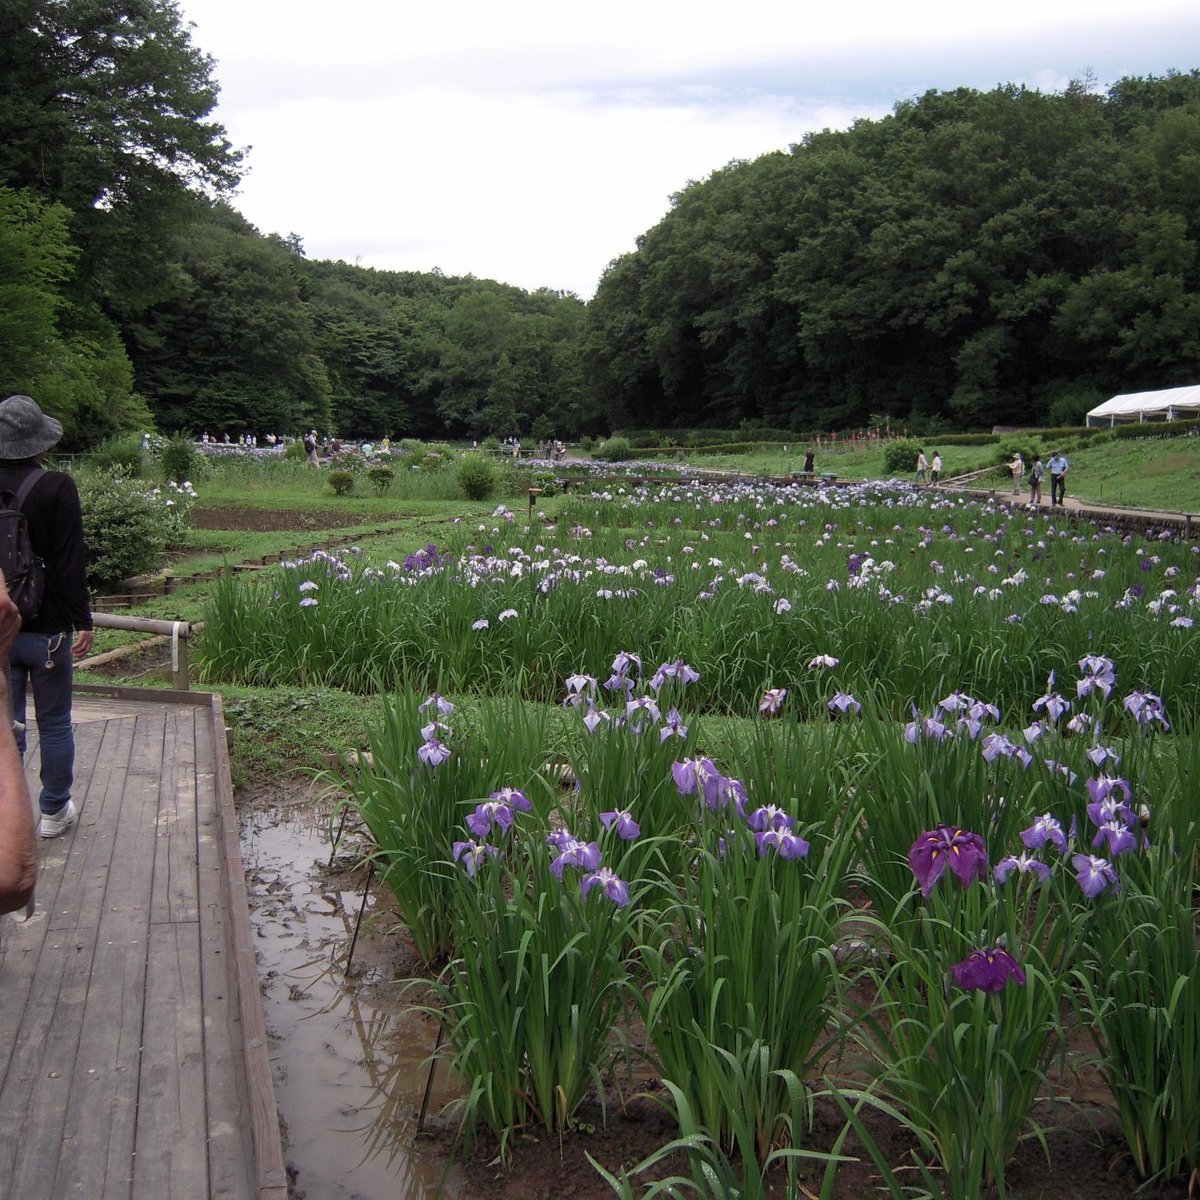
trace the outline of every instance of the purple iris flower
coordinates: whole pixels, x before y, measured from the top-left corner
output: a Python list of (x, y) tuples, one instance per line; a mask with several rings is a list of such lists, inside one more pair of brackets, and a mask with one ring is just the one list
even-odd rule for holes
[(599, 887), (605, 896), (619, 907), (627, 906), (630, 902), (627, 884), (617, 876), (610, 868), (602, 867), (584, 876), (581, 881), (581, 893), (585, 896), (595, 887)]
[(661, 664), (647, 683), (655, 691), (659, 691), (668, 679), (675, 679), (682, 685), (698, 682), (701, 676), (692, 667), (682, 660), (677, 660), (673, 662)]
[(861, 712), (861, 703), (849, 693), (838, 692), (834, 695), (828, 703), (828, 707), (831, 712), (844, 714), (852, 712)]
[(594, 703), (588, 700), (588, 709), (582, 719), (585, 726), (589, 733), (594, 733), (597, 727), (603, 723), (611, 720), (610, 715), (606, 712), (595, 707)]
[(644, 696), (627, 702), (626, 707), (626, 720), (632, 732), (640, 734), (650, 722), (658, 722), (661, 718), (661, 713), (657, 705), (652, 698)]
[(1137, 848), (1137, 838), (1127, 823), (1118, 818), (1107, 821), (1100, 825), (1092, 843), (1093, 847), (1105, 844), (1108, 854), (1114, 857)]
[(521, 790), (505, 787), (491, 793), (489, 799), (501, 801), (517, 811), (532, 811), (532, 804)]
[(606, 831), (615, 827), (618, 836), (621, 840), (628, 841), (637, 839), (641, 834), (640, 827), (634, 819), (628, 810), (616, 810), (600, 813), (600, 819)]
[(496, 847), (482, 842), (472, 841), (460, 841), (454, 843), (452, 849), (453, 861), (462, 863), (469, 877), (474, 877), (480, 865), (489, 857), (496, 857), (499, 852)]
[(959, 827), (942, 824), (932, 831), (922, 833), (908, 852), (908, 861), (924, 896), (927, 896), (948, 865), (964, 887), (969, 886), (974, 879), (986, 880), (988, 865), (983, 840), (980, 835), (963, 830)]
[(683, 724), (681, 716), (676, 708), (672, 707), (666, 716), (664, 725), (660, 729), (660, 745), (672, 737), (686, 738), (688, 734), (688, 727)]
[(1056, 722), (1064, 714), (1070, 711), (1072, 704), (1058, 693), (1047, 693), (1034, 701), (1033, 708), (1035, 712), (1045, 711), (1050, 720)]
[[(558, 835), (551, 834), (547, 839), (547, 843), (561, 851), (551, 864), (551, 871), (561, 880), (564, 869), (569, 866), (594, 872), (600, 866), (601, 854), (598, 844), (594, 842), (587, 843), (567, 835), (565, 839)], [(551, 842), (552, 837), (559, 839)]]
[(438, 766), (450, 757), (452, 751), (435, 737), (431, 737), (417, 749), (417, 757), (424, 764), (432, 768)]
[(1050, 866), (1024, 852), (1018, 856), (1009, 856), (999, 861), (996, 865), (993, 872), (995, 880), (999, 883), (1005, 883), (1010, 873), (1014, 870), (1021, 874), (1033, 873), (1041, 884), (1050, 878), (1052, 871)]
[(1076, 879), (1085, 897), (1093, 898), (1110, 885), (1119, 889), (1118, 878), (1112, 865), (1104, 859), (1084, 854), (1077, 854), (1072, 857), (1072, 864), (1076, 872)]
[(1017, 758), (1026, 769), (1032, 762), (1032, 754), (1003, 735), (993, 733), (984, 738), (982, 745), (983, 758), (989, 763), (994, 762), (997, 757), (1004, 756), (1010, 758)]
[(436, 737), (442, 736), (449, 737), (453, 736), (453, 730), (447, 725), (440, 721), (434, 720), (425, 725), (420, 731), (422, 738), (428, 741)]
[(770, 830), (784, 830), (789, 831), (794, 828), (795, 820), (783, 810), (774, 805), (766, 805), (754, 810), (747, 818), (747, 824), (750, 829), (756, 832), (764, 832)]
[(922, 737), (938, 741), (943, 740), (950, 736), (950, 731), (937, 715), (922, 718), (914, 705), (912, 709), (914, 719), (905, 725), (905, 738), (911, 744), (915, 745)]
[(1011, 980), (1022, 986), (1026, 983), (1026, 974), (1020, 965), (1006, 949), (994, 947), (986, 950), (976, 949), (963, 961), (951, 967), (951, 975), (957, 987), (966, 990), (977, 990), (989, 993), (1000, 993)]
[(766, 715), (778, 715), (787, 696), (787, 688), (773, 688), (765, 690), (759, 705), (759, 712)]
[(681, 795), (690, 795), (699, 793), (704, 779), (719, 775), (713, 761), (707, 758), (697, 758), (678, 761), (672, 764), (672, 772), (677, 789)]
[(1089, 696), (1095, 691), (1099, 691), (1105, 698), (1109, 695), (1116, 682), (1115, 667), (1111, 660), (1103, 656), (1088, 655), (1079, 660), (1079, 668), (1086, 674), (1077, 682), (1077, 694), (1081, 699)]
[(1119, 816), (1127, 824), (1133, 824), (1134, 814), (1128, 803), (1132, 798), (1132, 790), (1128, 782), (1123, 779), (1104, 775), (1087, 779), (1087, 788), (1092, 801), (1087, 807), (1089, 819), (1098, 826)]
[(494, 825), (503, 833), (510, 829), (514, 820), (513, 810), (503, 801), (489, 800), (478, 804), (474, 812), (465, 819), (468, 829), (478, 838), (486, 838)]
[(441, 716), (448, 716), (453, 710), (455, 705), (434, 692), (423, 702), (418, 707), (418, 712), (423, 715), (431, 708), (435, 709), (437, 714)]
[(1135, 692), (1126, 697), (1123, 704), (1135, 719), (1139, 726), (1145, 727), (1157, 721), (1165, 731), (1170, 731), (1170, 724), (1166, 717), (1163, 703), (1160, 697), (1152, 693)]
[(755, 833), (759, 856), (764, 858), (773, 849), (781, 859), (792, 860), (804, 857), (808, 854), (810, 847), (807, 841), (784, 828), (771, 828)]
[(1048, 844), (1055, 846), (1061, 853), (1065, 853), (1067, 846), (1066, 838), (1060, 822), (1048, 813), (1041, 816), (1027, 829), (1020, 832), (1019, 836), (1026, 847), (1030, 849), (1042, 849)]
[(579, 704), (587, 697), (595, 697), (598, 683), (594, 677), (582, 673), (578, 673), (566, 678), (565, 683), (568, 693), (563, 702), (565, 706), (574, 706)]

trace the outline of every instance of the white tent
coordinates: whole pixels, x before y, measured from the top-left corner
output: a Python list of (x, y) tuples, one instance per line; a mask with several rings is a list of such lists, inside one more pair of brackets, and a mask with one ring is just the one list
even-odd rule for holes
[(1117, 395), (1087, 412), (1086, 423), (1089, 427), (1110, 426), (1127, 422), (1165, 421), (1200, 418), (1200, 384), (1163, 390)]

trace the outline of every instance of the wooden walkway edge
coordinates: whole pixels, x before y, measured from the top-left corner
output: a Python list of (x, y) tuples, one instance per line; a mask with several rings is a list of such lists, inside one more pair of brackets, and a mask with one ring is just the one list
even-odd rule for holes
[[(0, 920), (0, 1200), (50, 1200), (78, 1196), (103, 1200), (286, 1200), (288, 1191), (249, 916), (220, 699), (215, 694), (77, 684), (75, 708), (77, 824), (59, 838), (41, 842), (37, 911), (27, 923)], [(33, 795), (37, 796), (37, 729), (31, 722), (26, 767)]]

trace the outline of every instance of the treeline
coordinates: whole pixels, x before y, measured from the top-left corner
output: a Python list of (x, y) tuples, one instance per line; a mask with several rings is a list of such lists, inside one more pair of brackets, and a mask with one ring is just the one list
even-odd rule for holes
[(156, 426), (165, 432), (292, 433), (313, 426), (349, 437), (516, 434), (573, 435), (585, 428), (582, 355), (585, 305), (574, 296), (436, 274), (382, 272), (305, 259), (300, 235), (262, 236), (228, 201), (241, 177), (243, 158), (211, 116), (217, 95), (213, 61), (194, 46), (171, 0), (5, 0), (0, 14), (0, 394), (27, 391), (65, 423), (67, 447), (86, 448), (122, 429)]
[(1111, 394), (1200, 382), (1200, 71), (1123, 81), (1101, 97), (1077, 85), (1055, 95), (1013, 87), (933, 93), (897, 105), (891, 117), (812, 135), (790, 150), (731, 165), (676, 195), (671, 211), (604, 275), (589, 313), (589, 380), (611, 424), (659, 425), (754, 422), (803, 430), (855, 428), (888, 419), (917, 430), (1079, 420), (1088, 407)]
[(81, 449), (127, 427), (237, 435), (317, 428), (347, 437), (574, 436), (627, 427), (770, 427), (801, 432), (905, 423), (914, 431), (1073, 420), (1110, 393), (1196, 382), (1200, 375), (1200, 72), (1122, 81), (1103, 97), (1076, 86), (1057, 96), (1016, 88), (927, 94), (882, 119), (810, 136), (789, 151), (731, 165), (679, 193), (666, 217), (605, 272), (594, 300), (433, 273), (390, 272), (306, 259), (300, 234), (263, 236), (232, 207), (244, 159), (211, 116), (217, 93), (213, 62), (193, 45), (171, 0), (8, 0), (0, 9), (0, 390), (30, 392), (65, 423), (69, 445)]

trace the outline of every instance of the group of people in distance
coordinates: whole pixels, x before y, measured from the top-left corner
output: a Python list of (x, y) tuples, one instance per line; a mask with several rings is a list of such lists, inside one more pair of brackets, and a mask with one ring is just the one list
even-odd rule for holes
[(922, 447), (918, 452), (916, 463), (916, 484), (926, 483), (927, 479), (931, 483), (939, 483), (943, 466), (943, 462), (939, 452), (935, 451), (932, 460), (928, 460)]
[[(1052, 507), (1065, 505), (1065, 481), (1069, 468), (1069, 462), (1063, 451), (1057, 451), (1052, 455), (1047, 463), (1043, 466), (1040, 455), (1035, 453), (1030, 470), (1030, 504), (1040, 505), (1042, 501), (1042, 482), (1048, 470), (1050, 478)], [(1020, 493), (1024, 472), (1024, 461), (1020, 452), (1016, 451), (1009, 466), (1013, 479), (1013, 496)]]

